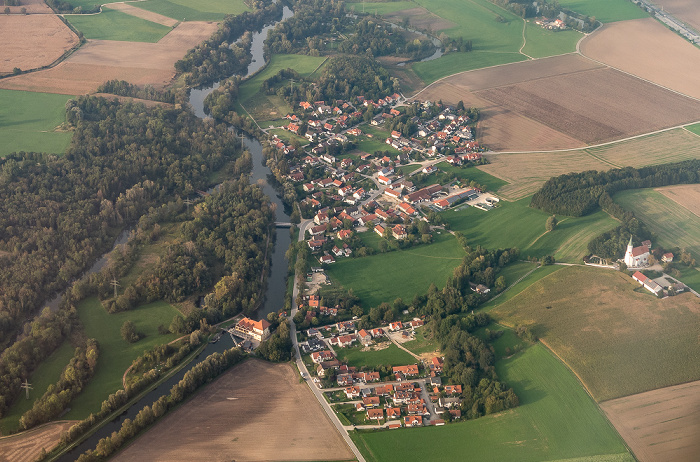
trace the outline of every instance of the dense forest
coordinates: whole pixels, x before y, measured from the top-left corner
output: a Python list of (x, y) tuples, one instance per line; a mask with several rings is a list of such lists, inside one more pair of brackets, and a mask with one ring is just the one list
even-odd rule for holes
[[(67, 104), (67, 121), (75, 127), (73, 138), (65, 156), (27, 153), (12, 154), (0, 160), (0, 262), (5, 270), (0, 273), (0, 337), (3, 351), (11, 344), (24, 322), (31, 318), (52, 294), (67, 287), (95, 258), (109, 247), (120, 230), (137, 219), (151, 207), (208, 187), (209, 175), (240, 155), (240, 141), (223, 126), (203, 122), (191, 113), (167, 108), (147, 108), (140, 104), (125, 104), (94, 97), (82, 97)], [(20, 343), (33, 352), (30, 358), (14, 355), (25, 347), (16, 346), (0, 355), (0, 370), (7, 370), (0, 380), (0, 416), (19, 393), (18, 380), (22, 379), (67, 336), (75, 313), (45, 313), (38, 321), (48, 325), (46, 334), (33, 336), (28, 324)], [(67, 318), (61, 326), (52, 320)]]
[(158, 90), (149, 85), (144, 86), (143, 88), (122, 80), (111, 80), (104, 83), (98, 87), (97, 92), (142, 99), (162, 102), (174, 104), (178, 98), (177, 90), (172, 89), (162, 90)]

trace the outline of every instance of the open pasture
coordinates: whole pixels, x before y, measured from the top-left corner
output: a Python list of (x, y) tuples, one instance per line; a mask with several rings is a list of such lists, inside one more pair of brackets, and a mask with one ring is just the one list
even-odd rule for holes
[(0, 56), (0, 74), (10, 74), (15, 67), (26, 71), (51, 64), (79, 42), (78, 37), (55, 15), (35, 14), (37, 15), (0, 15), (0, 42), (3, 50)]
[(649, 17), (646, 12), (628, 0), (562, 0), (558, 3), (563, 7), (584, 15), (592, 16), (604, 23)]
[(541, 345), (534, 345), (507, 360), (497, 361), (496, 368), (500, 379), (514, 389), (520, 400), (520, 407), (474, 420), (455, 423), (444, 426), (374, 432), (352, 432), (351, 436), (368, 461), (445, 460), (464, 460), (467, 453), (469, 460), (502, 460), (533, 461), (570, 459), (575, 460), (630, 462), (634, 460), (615, 431), (569, 370)]
[(598, 402), (699, 379), (700, 363), (687, 360), (700, 355), (697, 328), (700, 318), (700, 299), (689, 293), (662, 300), (644, 290), (626, 274), (604, 269), (584, 267), (567, 267), (547, 276), (491, 310), (490, 314), (498, 321), (507, 325), (526, 325), (569, 365)]
[(363, 365), (371, 368), (386, 365), (398, 366), (403, 365), (416, 364), (417, 360), (408, 353), (400, 349), (391, 342), (388, 347), (380, 350), (376, 350), (362, 351), (364, 346), (358, 346), (351, 348), (339, 348), (335, 349), (339, 359), (345, 362), (350, 366), (358, 367), (358, 371)]
[(435, 235), (433, 243), (361, 258), (349, 258), (341, 259), (327, 268), (327, 272), (332, 279), (347, 289), (351, 288), (361, 301), (360, 305), (366, 308), (377, 306), (383, 302), (392, 302), (399, 297), (408, 302), (417, 294), (425, 294), (432, 282), (438, 287), (442, 287), (455, 268), (460, 265), (465, 254), (455, 238), (448, 233)]
[(700, 30), (700, 8), (697, 2), (693, 0), (655, 0), (654, 3), (659, 6), (663, 6), (664, 10), (697, 30)]
[(273, 364), (252, 358), (236, 366), (199, 391), (194, 397), (162, 419), (132, 444), (113, 458), (116, 462), (165, 461), (228, 461), (353, 460), (353, 455), (305, 383), (300, 383), (297, 370), (289, 363)]
[[(581, 43), (581, 52), (586, 56), (655, 83), (695, 98), (700, 98), (700, 50), (653, 18), (608, 24), (588, 37)], [(650, 57), (653, 57), (653, 65), (650, 65)], [(700, 12), (700, 8), (695, 4), (696, 10)], [(609, 46), (612, 42), (616, 46)]]
[(573, 29), (568, 29), (561, 31), (554, 31), (545, 29), (535, 24), (532, 18), (526, 22), (525, 36), (526, 41), (522, 52), (533, 58), (541, 58), (575, 52), (577, 43), (584, 35), (580, 32)]
[(71, 139), (72, 133), (65, 131), (54, 131), (65, 119), (65, 104), (71, 96), (55, 94), (0, 90), (0, 144), (0, 156), (4, 156), (13, 152), (45, 152), (63, 155)]
[(0, 88), (27, 90), (31, 91), (79, 94), (95, 92), (103, 82), (113, 79), (123, 79), (137, 85), (151, 84), (156, 87), (162, 87), (169, 84), (175, 74), (174, 63), (185, 55), (188, 50), (209, 37), (217, 28), (217, 24), (212, 22), (189, 22), (180, 24), (157, 43), (129, 43), (107, 40), (91, 40), (77, 51), (67, 60), (51, 69), (0, 80)]
[(460, 210), (444, 212), (443, 216), (450, 224), (451, 230), (462, 232), (470, 245), (480, 245), (487, 248), (502, 248), (517, 247), (521, 252), (521, 258), (532, 257), (540, 258), (552, 254), (557, 260), (572, 263), (579, 263), (586, 254), (588, 242), (597, 235), (616, 226), (617, 222), (602, 211), (583, 217), (558, 217), (559, 223), (554, 231), (546, 233), (545, 224), (549, 214), (529, 207), (529, 197), (513, 203), (502, 201), (498, 207), (487, 212), (471, 207)]
[(656, 190), (648, 189), (622, 191), (614, 196), (614, 200), (628, 210), (632, 211), (658, 236), (659, 244), (668, 248), (678, 247), (685, 248), (693, 254), (696, 259), (700, 259), (700, 220), (697, 214), (699, 206), (700, 194), (700, 185), (683, 185), (660, 188)]
[(588, 71), (538, 79), (510, 85), (478, 91), (476, 95), (589, 144), (611, 141), (686, 123), (700, 119), (700, 102), (682, 96), (613, 69), (593, 69)]
[(700, 419), (697, 414), (700, 407), (700, 382), (696, 381), (612, 400), (601, 404), (602, 409), (640, 462), (668, 461), (687, 462), (695, 461), (700, 453)]
[(250, 10), (245, 0), (199, 0), (195, 2), (188, 0), (148, 0), (138, 3), (138, 7), (180, 21), (222, 21), (227, 14), (237, 15)]
[(32, 462), (38, 459), (42, 449), (45, 449), (47, 453), (60, 442), (60, 435), (78, 421), (59, 421), (46, 424), (31, 430), (15, 435), (0, 438), (0, 462)]
[(101, 13), (92, 15), (68, 15), (67, 19), (74, 27), (83, 33), (86, 38), (90, 39), (141, 42), (156, 42), (166, 35), (172, 28), (113, 9), (104, 6)]

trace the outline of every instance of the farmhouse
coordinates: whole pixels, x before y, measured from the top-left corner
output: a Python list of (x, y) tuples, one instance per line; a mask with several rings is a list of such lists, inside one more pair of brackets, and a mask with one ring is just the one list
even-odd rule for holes
[(655, 295), (660, 294), (663, 290), (661, 286), (654, 281), (638, 271), (633, 274), (632, 278), (638, 282)]
[(266, 320), (255, 321), (249, 318), (245, 317), (236, 324), (234, 329), (236, 333), (241, 334), (246, 337), (251, 337), (258, 341), (262, 341), (268, 338), (270, 334), (269, 328), (271, 324)]

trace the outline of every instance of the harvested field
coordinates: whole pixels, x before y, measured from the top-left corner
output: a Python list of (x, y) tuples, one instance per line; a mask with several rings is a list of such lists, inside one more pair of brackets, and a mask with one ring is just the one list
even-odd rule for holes
[(174, 27), (179, 21), (160, 14), (139, 8), (128, 3), (112, 3), (108, 4), (109, 8), (137, 17), (159, 24), (170, 27)]
[(640, 462), (670, 461), (683, 462), (696, 461), (700, 448), (700, 382), (691, 382), (612, 400), (601, 404), (602, 409)]
[(21, 14), (21, 9), (25, 7), (27, 14), (43, 14), (54, 15), (54, 13), (43, 0), (23, 0), (16, 6), (9, 6), (10, 12), (12, 14)]
[(498, 194), (509, 200), (514, 200), (522, 198), (534, 193), (551, 177), (572, 172), (591, 170), (608, 170), (611, 166), (580, 151), (563, 151), (565, 152), (545, 153), (541, 152), (506, 154), (487, 154), (486, 158), (491, 162), (478, 168), (494, 176), (511, 183), (498, 189)]
[[(652, 18), (618, 22), (604, 25), (601, 29), (584, 40), (581, 44), (581, 51), (584, 55), (626, 72), (695, 98), (700, 98), (700, 50)], [(700, 8), (693, 0), (686, 1), (693, 4), (700, 17)], [(616, 46), (609, 46), (612, 42)]]
[(198, 392), (193, 398), (166, 417), (113, 459), (119, 462), (136, 461), (231, 461), (346, 460), (353, 459), (353, 455), (305, 383), (299, 383), (297, 371), (289, 364), (273, 364), (253, 359), (238, 365)]
[(675, 129), (622, 142), (600, 147), (585, 149), (591, 155), (615, 166), (621, 167), (628, 166), (639, 167), (679, 161), (700, 158), (700, 144), (697, 136), (683, 129)]
[(38, 457), (42, 449), (45, 449), (47, 453), (60, 442), (60, 434), (78, 421), (61, 421), (51, 423), (41, 426), (29, 431), (6, 437), (0, 439), (0, 462), (32, 462)]
[(71, 94), (79, 94), (95, 92), (100, 84), (110, 79), (123, 79), (137, 85), (151, 84), (159, 88), (167, 85), (175, 74), (174, 63), (185, 55), (188, 50), (209, 37), (219, 27), (213, 22), (188, 22), (180, 24), (157, 43), (141, 43), (98, 40), (92, 40), (82, 47), (66, 61), (51, 69), (0, 80), (0, 88)]
[(608, 68), (550, 77), (479, 91), (476, 95), (525, 116), (582, 141), (591, 144), (615, 140), (674, 126), (700, 119), (700, 103), (612, 69)]
[[(411, 26), (414, 28), (421, 30), (430, 30), (435, 32), (456, 27), (456, 24), (433, 13), (422, 7), (417, 7), (399, 11), (384, 16), (389, 22), (400, 23), (404, 18), (408, 18)], [(371, 6), (367, 9), (371, 10)]]
[(693, 184), (689, 185), (678, 185), (655, 189), (659, 192), (670, 199), (697, 216), (700, 217), (700, 184)]
[(64, 52), (70, 49), (78, 43), (78, 38), (56, 15), (0, 15), (0, 42), (4, 51), (0, 55), (0, 74), (11, 73), (13, 69), (17, 67), (23, 70), (36, 69), (50, 64), (62, 56)]
[(700, 4), (695, 0), (654, 0), (655, 4), (663, 7), (665, 11), (691, 26), (700, 32)]

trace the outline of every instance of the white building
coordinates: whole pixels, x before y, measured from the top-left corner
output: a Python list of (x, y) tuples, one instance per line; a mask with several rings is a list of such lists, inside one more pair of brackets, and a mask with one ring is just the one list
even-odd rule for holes
[(632, 237), (631, 237), (625, 254), (624, 261), (628, 268), (634, 268), (645, 267), (649, 265), (649, 258), (650, 254), (649, 249), (646, 245), (639, 246), (637, 247), (633, 247), (632, 242)]

